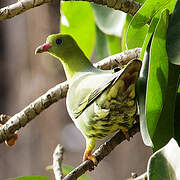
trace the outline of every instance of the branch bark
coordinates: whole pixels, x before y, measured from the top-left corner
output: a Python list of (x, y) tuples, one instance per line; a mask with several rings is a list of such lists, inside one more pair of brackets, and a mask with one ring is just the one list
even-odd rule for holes
[[(110, 8), (114, 8), (115, 10), (119, 10), (129, 14), (129, 15), (134, 16), (136, 12), (140, 9), (141, 5), (141, 4), (135, 1), (131, 0), (82, 0), (82, 1), (86, 1), (91, 2), (102, 5), (104, 5)], [(63, 0), (66, 1), (79, 1), (81, 0)]]
[[(0, 21), (16, 16), (32, 8), (34, 8), (41, 5), (52, 2), (54, 0), (19, 0), (19, 1), (15, 3), (0, 9)], [(120, 10), (133, 16), (139, 9), (141, 6), (141, 4), (135, 1), (131, 0), (82, 0), (84, 1), (93, 2), (97, 4), (105, 5), (108, 7), (116, 9), (116, 10)], [(67, 1), (72, 1), (70, 0), (64, 0)], [(78, 0), (73, 0), (76, 1), (80, 1)]]
[[(64, 82), (57, 85), (48, 91), (26, 107), (21, 111), (10, 118), (5, 124), (0, 127), (0, 143), (4, 142), (6, 140), (10, 139), (16, 131), (23, 127), (27, 124), (32, 120), (44, 110), (54, 103), (61, 99), (65, 97), (68, 89), (68, 82)], [(129, 61), (136, 58), (139, 58), (140, 56), (141, 49), (140, 48), (136, 48), (136, 49), (129, 50), (106, 58), (100, 62), (96, 63), (95, 66), (99, 68), (106, 69), (111, 69), (111, 68), (119, 65), (120, 64), (125, 64)]]
[[(112, 137), (109, 141), (100, 146), (95, 152), (94, 154), (98, 162), (98, 163), (102, 160), (118, 145), (123, 141), (127, 139), (125, 137), (124, 135), (120, 130), (116, 135)], [(65, 176), (63, 180), (75, 180), (87, 171), (90, 170), (94, 169), (94, 165), (92, 161), (88, 160), (84, 162), (77, 167), (67, 175)], [(132, 137), (138, 132), (139, 132), (139, 123), (137, 123), (129, 130), (129, 134), (131, 138)]]
[(63, 158), (63, 152), (64, 154), (63, 146), (62, 146), (59, 144), (58, 144), (53, 154), (53, 169), (55, 177), (56, 180), (62, 180), (63, 178), (62, 168), (61, 166)]
[(125, 180), (147, 180), (147, 172), (145, 172), (145, 173), (139, 176), (131, 177)]
[(52, 2), (54, 0), (19, 0), (19, 1), (15, 3), (0, 9), (0, 21), (10, 18), (11, 18), (17, 15), (21, 14), (26, 11), (32, 8), (39, 6), (43, 4)]

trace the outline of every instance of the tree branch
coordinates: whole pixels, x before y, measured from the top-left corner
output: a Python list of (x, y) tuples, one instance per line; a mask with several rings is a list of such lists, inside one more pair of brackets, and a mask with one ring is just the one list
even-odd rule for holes
[(52, 104), (65, 97), (68, 89), (68, 85), (67, 82), (63, 82), (63, 83), (57, 85), (48, 91), (43, 95), (30, 104), (25, 108), (23, 110), (16, 114), (7, 121), (0, 129), (0, 143), (11, 138), (15, 132), (16, 131), (23, 127), (32, 120), (39, 114), (44, 110), (50, 106)]
[[(10, 118), (5, 124), (0, 127), (0, 143), (4, 142), (6, 140), (10, 139), (16, 131), (23, 127), (36, 117), (39, 114), (44, 110), (54, 103), (61, 99), (65, 97), (68, 89), (68, 82), (64, 82), (57, 85), (51, 89), (47, 91), (44, 95), (41, 96), (21, 111)], [(95, 66), (104, 69), (110, 69), (121, 64), (124, 64), (133, 59), (140, 57), (140, 55), (141, 49), (137, 48), (135, 49), (129, 50), (118, 54), (116, 55), (110, 56), (106, 58), (100, 62), (96, 63)]]
[[(39, 6), (43, 4), (52, 2), (54, 0), (19, 0), (19, 1), (15, 3), (0, 9), (0, 21), (10, 18), (11, 18), (24, 12), (32, 8)], [(83, 0), (81, 1), (86, 1), (93, 2), (98, 4), (105, 5), (108, 7), (110, 7), (116, 9), (116, 10), (120, 10), (133, 16), (139, 9), (141, 6), (141, 4), (135, 1), (131, 0)], [(67, 1), (72, 1), (70, 0), (64, 0)], [(79, 0), (75, 0), (73, 1), (77, 1)]]
[[(134, 16), (136, 12), (140, 9), (141, 5), (141, 4), (135, 1), (131, 0), (82, 0), (83, 1), (85, 1), (92, 2), (97, 4), (104, 5), (110, 8), (114, 8), (115, 10), (119, 10), (124, 12), (132, 16)], [(64, 0), (65, 1), (81, 1), (81, 0)]]
[(105, 70), (113, 69), (118, 66), (122, 67), (127, 64), (130, 60), (139, 58), (140, 57), (141, 49), (142, 48), (137, 48), (129, 50), (107, 57), (100, 61), (94, 64), (95, 67), (100, 69)]
[(61, 166), (63, 158), (63, 152), (64, 154), (63, 146), (62, 146), (59, 144), (58, 144), (53, 154), (53, 169), (55, 177), (56, 180), (62, 180), (63, 178), (62, 168)]
[(54, 0), (19, 0), (19, 1), (13, 4), (0, 9), (0, 21), (10, 18), (11, 18), (24, 12), (32, 8), (39, 6), (43, 4), (52, 2)]
[[(111, 138), (108, 142), (106, 142), (97, 149), (94, 154), (97, 159), (98, 163), (102, 160), (118, 145), (123, 141), (126, 140), (126, 139), (122, 131), (119, 131), (116, 135)], [(67, 175), (65, 176), (63, 180), (75, 180), (87, 171), (90, 170), (94, 169), (94, 165), (92, 161), (88, 160), (84, 162), (77, 167)], [(138, 131), (139, 133), (139, 123), (137, 123), (128, 131), (130, 136), (133, 137)]]

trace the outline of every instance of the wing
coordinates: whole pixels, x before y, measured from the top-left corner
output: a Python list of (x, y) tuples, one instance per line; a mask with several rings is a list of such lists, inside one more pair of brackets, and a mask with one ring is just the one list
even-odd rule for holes
[(104, 82), (99, 85), (88, 94), (84, 99), (84, 100), (79, 103), (78, 107), (74, 110), (73, 109), (73, 114), (75, 118), (78, 118), (86, 108), (96, 100), (106, 89), (116, 83), (119, 78), (124, 75), (128, 72), (138, 72), (138, 76), (141, 66), (141, 61), (137, 60), (133, 60), (122, 70), (115, 73), (111, 73), (111, 75), (109, 79), (108, 79)]
[(113, 76), (112, 78), (105, 83), (101, 84), (95, 89), (88, 94), (85, 99), (81, 102), (80, 103), (77, 109), (73, 111), (74, 117), (77, 118), (78, 118), (85, 109), (99, 97), (112, 83), (113, 85), (113, 83), (116, 78), (116, 76)]

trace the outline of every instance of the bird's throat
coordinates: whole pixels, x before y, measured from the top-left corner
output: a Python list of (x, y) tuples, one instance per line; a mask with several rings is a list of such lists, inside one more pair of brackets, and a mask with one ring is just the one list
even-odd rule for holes
[(63, 65), (68, 82), (69, 81), (80, 72), (88, 72), (94, 70), (92, 69), (96, 69), (89, 60), (85, 57), (81, 58), (83, 57), (74, 57), (72, 58), (71, 56), (71, 59), (66, 59), (66, 61), (61, 61)]

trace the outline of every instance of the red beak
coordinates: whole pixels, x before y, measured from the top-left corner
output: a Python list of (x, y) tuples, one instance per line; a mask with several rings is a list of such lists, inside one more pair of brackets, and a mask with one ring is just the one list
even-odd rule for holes
[(36, 48), (35, 53), (35, 54), (39, 53), (46, 52), (51, 48), (51, 45), (48, 43), (44, 43), (44, 44), (39, 46), (39, 47)]

